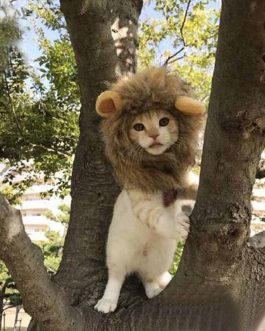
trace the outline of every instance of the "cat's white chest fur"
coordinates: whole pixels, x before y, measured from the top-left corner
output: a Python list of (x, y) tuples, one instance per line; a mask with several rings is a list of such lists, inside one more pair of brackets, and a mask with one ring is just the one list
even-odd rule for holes
[(116, 309), (121, 287), (127, 274), (136, 272), (144, 284), (147, 297), (151, 298), (160, 293), (167, 285), (171, 279), (171, 277), (168, 271), (172, 263), (176, 246), (178, 241), (186, 239), (189, 229), (189, 219), (181, 210), (181, 204), (177, 201), (168, 207), (164, 207), (163, 202), (162, 193), (148, 194), (135, 190), (123, 190), (120, 194), (115, 204), (113, 216), (109, 231), (107, 245), (107, 262), (109, 277), (108, 282), (103, 297), (98, 302), (95, 307), (99, 311), (107, 313)]

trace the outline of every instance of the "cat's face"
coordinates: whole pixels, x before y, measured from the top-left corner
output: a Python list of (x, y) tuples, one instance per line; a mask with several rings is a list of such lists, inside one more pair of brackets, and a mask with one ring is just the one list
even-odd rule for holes
[(156, 155), (162, 154), (164, 152), (172, 145), (178, 140), (178, 135), (179, 131), (176, 119), (169, 113), (165, 111), (162, 110), (158, 111), (151, 111), (137, 116), (130, 127), (129, 134), (130, 139), (135, 143), (140, 146), (146, 151), (151, 154)]

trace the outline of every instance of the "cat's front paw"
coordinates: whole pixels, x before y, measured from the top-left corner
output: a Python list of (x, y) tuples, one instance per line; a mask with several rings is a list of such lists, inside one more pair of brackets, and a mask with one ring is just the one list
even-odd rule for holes
[(100, 299), (94, 307), (94, 308), (100, 312), (107, 313), (115, 311), (115, 310), (117, 306), (117, 300), (109, 299), (102, 297), (104, 298)]
[(177, 215), (176, 226), (177, 238), (178, 236), (179, 240), (184, 241), (187, 239), (189, 233), (190, 227), (190, 222), (189, 218), (186, 214), (182, 213)]

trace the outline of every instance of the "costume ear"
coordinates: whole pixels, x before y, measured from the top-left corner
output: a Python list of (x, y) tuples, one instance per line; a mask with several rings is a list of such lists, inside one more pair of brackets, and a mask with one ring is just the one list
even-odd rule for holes
[(121, 109), (122, 107), (122, 100), (120, 96), (117, 92), (113, 91), (105, 91), (100, 94), (97, 98), (96, 103), (96, 110), (99, 115), (105, 118), (108, 118), (113, 115), (116, 111)]
[(199, 101), (187, 96), (180, 96), (176, 98), (175, 105), (176, 109), (183, 113), (187, 115), (200, 115), (204, 113), (205, 111), (206, 110), (204, 105)]

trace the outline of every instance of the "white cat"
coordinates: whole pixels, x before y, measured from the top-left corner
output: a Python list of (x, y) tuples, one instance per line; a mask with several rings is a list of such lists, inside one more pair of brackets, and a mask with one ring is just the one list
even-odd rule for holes
[[(143, 283), (147, 297), (151, 298), (159, 294), (170, 282), (171, 276), (168, 271), (172, 263), (176, 247), (178, 242), (186, 239), (189, 231), (189, 218), (181, 211), (181, 202), (177, 200), (165, 208), (162, 192), (148, 193), (134, 189), (128, 190), (124, 189), (119, 195), (115, 204), (113, 216), (109, 231), (107, 243), (107, 254), (108, 282), (103, 296), (95, 306), (98, 311), (108, 313), (116, 309), (121, 288), (126, 276), (131, 273), (135, 273), (139, 276)], [(168, 111), (153, 111), (136, 116), (130, 127), (129, 134), (131, 140), (142, 148), (144, 152), (154, 155), (159, 155), (165, 152), (171, 145), (175, 144), (179, 137), (179, 129), (177, 121)]]

